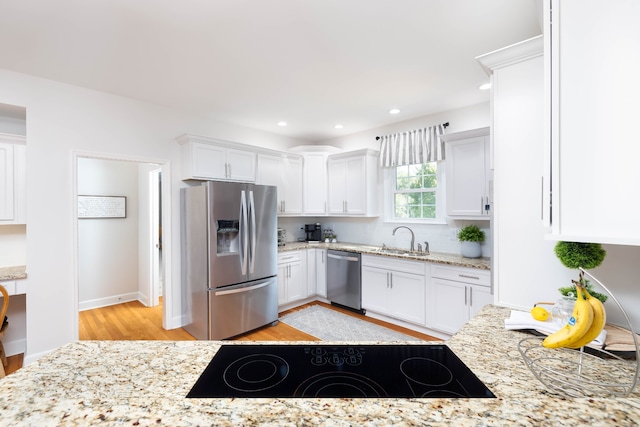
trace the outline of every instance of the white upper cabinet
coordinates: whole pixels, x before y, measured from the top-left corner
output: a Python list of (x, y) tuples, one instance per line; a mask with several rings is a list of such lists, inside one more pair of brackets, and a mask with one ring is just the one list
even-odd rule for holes
[(25, 137), (16, 135), (0, 134), (0, 224), (22, 224), (26, 223), (26, 189), (25, 185), (26, 175), (26, 154)]
[(279, 215), (302, 214), (302, 195), (303, 162), (300, 156), (285, 154), (278, 155), (262, 154), (258, 154), (258, 163), (257, 184), (277, 186), (277, 209)]
[(463, 219), (490, 219), (491, 178), (489, 127), (475, 130), (456, 133), (442, 136), (446, 143), (446, 197), (447, 215)]
[(304, 176), (303, 178), (304, 188), (303, 192), (304, 196), (304, 214), (309, 215), (327, 215), (327, 160), (328, 154), (324, 153), (303, 153), (304, 161)]
[(548, 119), (549, 123), (552, 202), (551, 225), (553, 238), (564, 240), (634, 245), (640, 245), (640, 227), (637, 220), (640, 204), (638, 185), (640, 181), (640, 169), (637, 158), (636, 125), (640, 111), (637, 104), (640, 97), (640, 56), (637, 51), (640, 44), (640, 2), (636, 0), (617, 0), (606, 2), (595, 0), (551, 0), (552, 14), (548, 7), (545, 14), (547, 84), (550, 94)]
[(249, 148), (241, 149), (242, 145), (191, 135), (183, 135), (177, 139), (181, 145), (182, 175), (183, 179), (219, 180), (247, 182), (256, 182), (256, 153)]
[(377, 196), (377, 187), (378, 153), (374, 151), (365, 149), (341, 154), (330, 155), (327, 162), (328, 178), (328, 211), (330, 215), (350, 215), (373, 216), (378, 215)]

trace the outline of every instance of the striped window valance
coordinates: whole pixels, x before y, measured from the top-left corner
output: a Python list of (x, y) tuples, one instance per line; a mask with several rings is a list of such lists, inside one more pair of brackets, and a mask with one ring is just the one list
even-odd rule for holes
[(440, 136), (444, 134), (445, 124), (440, 124), (411, 131), (393, 134), (381, 137), (380, 160), (380, 166), (388, 168), (404, 165), (425, 163), (430, 162), (444, 160), (445, 156), (444, 142)]

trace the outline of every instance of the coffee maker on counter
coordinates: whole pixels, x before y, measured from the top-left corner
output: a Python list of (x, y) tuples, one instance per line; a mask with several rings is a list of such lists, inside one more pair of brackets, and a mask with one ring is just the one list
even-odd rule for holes
[(305, 224), (304, 228), (305, 232), (305, 240), (308, 241), (318, 241), (318, 242), (322, 240), (322, 236), (321, 225), (319, 222), (314, 224)]

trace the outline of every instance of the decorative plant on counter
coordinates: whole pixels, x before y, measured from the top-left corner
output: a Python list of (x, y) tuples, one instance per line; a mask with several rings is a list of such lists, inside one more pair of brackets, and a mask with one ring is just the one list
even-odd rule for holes
[(469, 225), (464, 227), (459, 230), (457, 236), (459, 241), (482, 242), (485, 238), (485, 232), (475, 225)]
[(475, 225), (467, 225), (459, 230), (457, 234), (458, 240), (462, 243), (461, 248), (461, 255), (468, 258), (477, 258), (481, 256), (482, 252), (479, 242), (483, 242), (485, 238), (485, 232)]
[[(584, 269), (591, 269), (600, 265), (606, 256), (606, 252), (599, 243), (588, 243), (559, 241), (554, 248), (555, 254), (564, 266), (573, 269), (577, 269), (580, 267)], [(581, 271), (578, 282), (572, 280), (573, 285), (559, 288), (560, 293), (565, 296), (575, 297), (577, 295), (576, 284), (586, 288), (589, 294), (603, 302), (607, 300), (608, 296), (594, 291), (589, 281), (584, 279)]]

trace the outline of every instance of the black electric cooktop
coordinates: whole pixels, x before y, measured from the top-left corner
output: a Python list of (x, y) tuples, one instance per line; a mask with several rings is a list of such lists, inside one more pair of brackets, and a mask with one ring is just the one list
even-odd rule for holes
[(453, 398), (458, 397), (491, 398), (495, 396), (446, 345), (310, 345), (223, 345), (214, 357), (188, 394), (187, 398), (223, 398), (238, 397), (257, 398), (261, 397), (276, 398), (339, 398), (343, 397), (360, 398)]

